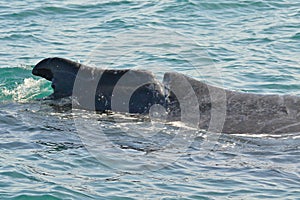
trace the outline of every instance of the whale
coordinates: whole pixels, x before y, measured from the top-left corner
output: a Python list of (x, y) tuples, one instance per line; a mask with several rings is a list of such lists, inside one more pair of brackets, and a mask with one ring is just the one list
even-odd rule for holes
[(148, 114), (154, 106), (158, 106), (164, 109), (167, 121), (173, 121), (182, 120), (188, 124), (190, 123), (198, 128), (214, 132), (219, 132), (231, 134), (269, 134), (300, 133), (300, 97), (291, 95), (261, 94), (241, 92), (228, 90), (220, 87), (214, 86), (177, 72), (165, 72), (162, 83), (157, 79), (152, 72), (145, 70), (123, 69), (103, 69), (96, 67), (90, 67), (64, 58), (54, 57), (44, 59), (36, 64), (32, 71), (33, 75), (45, 78), (47, 80), (52, 82), (53, 93), (46, 98), (51, 99), (59, 99), (67, 97), (73, 97), (76, 101), (76, 108), (103, 112), (113, 110), (111, 111), (141, 114)]
[[(126, 94), (134, 88), (135, 89), (131, 95), (127, 105), (122, 107), (129, 109), (117, 110), (114, 111), (125, 111), (132, 113), (144, 114), (148, 113), (152, 105), (157, 104), (165, 106), (165, 99), (162, 87), (156, 79), (153, 74), (147, 71), (139, 70), (131, 70), (127, 69), (117, 70), (113, 70), (109, 69), (105, 70), (97, 68), (92, 68), (70, 60), (62, 58), (55, 57), (53, 58), (47, 58), (36, 64), (32, 71), (32, 74), (38, 76), (45, 78), (47, 80), (52, 82), (51, 86), (54, 91), (47, 99), (58, 99), (76, 95), (79, 108), (104, 112), (112, 109), (111, 99), (112, 101), (113, 91), (116, 85), (125, 74), (128, 78), (122, 85), (118, 85), (119, 90), (120, 90)], [(93, 94), (89, 94), (91, 90), (93, 90)], [(74, 87), (76, 91), (74, 95)]]

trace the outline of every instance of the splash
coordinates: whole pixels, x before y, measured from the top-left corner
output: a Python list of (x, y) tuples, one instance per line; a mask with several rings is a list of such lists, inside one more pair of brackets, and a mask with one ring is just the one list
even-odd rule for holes
[(42, 87), (45, 83), (45, 81), (41, 79), (40, 80), (36, 80), (32, 78), (25, 78), (23, 82), (11, 90), (4, 88), (2, 89), (2, 93), (4, 96), (12, 98), (14, 101), (21, 102), (25, 102), (31, 100), (35, 98), (42, 93), (44, 89)]

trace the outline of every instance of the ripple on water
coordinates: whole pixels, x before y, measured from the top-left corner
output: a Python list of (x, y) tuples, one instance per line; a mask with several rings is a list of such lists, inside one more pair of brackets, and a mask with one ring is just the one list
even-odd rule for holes
[[(0, 180), (0, 199), (142, 199), (241, 199), (260, 199), (264, 198), (293, 199), (300, 197), (299, 150), (300, 138), (298, 133), (281, 135), (222, 135), (209, 152), (203, 148), (208, 133), (200, 132), (186, 152), (174, 147), (161, 160), (180, 155), (177, 160), (156, 171), (128, 171), (119, 166), (124, 163), (116, 162), (110, 167), (89, 153), (78, 134), (78, 130), (74, 124), (74, 119), (89, 120), (100, 126), (113, 144), (102, 152), (105, 156), (115, 156), (113, 147), (117, 147), (129, 156), (160, 157), (156, 150), (163, 149), (174, 136), (175, 124), (169, 124), (160, 133), (147, 137), (146, 133), (153, 131), (149, 120), (111, 115), (72, 115), (70, 108), (63, 103), (42, 103), (31, 99), (47, 96), (52, 90), (50, 84), (36, 79), (32, 79), (31, 70), (33, 65), (43, 58), (53, 56), (60, 56), (74, 60), (91, 61), (101, 67), (108, 65), (112, 67), (140, 67), (161, 75), (167, 68), (184, 73), (203, 80), (233, 89), (263, 93), (299, 94), (299, 3), (295, 1), (211, 1), (178, 0), (149, 2), (117, 1), (105, 1), (97, 2), (88, 0), (83, 3), (75, 0), (43, 2), (34, 0), (24, 1), (4, 1), (0, 7), (0, 39), (1, 43), (0, 78)], [(137, 30), (168, 30), (171, 36), (174, 31), (184, 36), (168, 45), (167, 37), (156, 37), (154, 42), (148, 37), (136, 45)], [(184, 43), (187, 57), (183, 59), (181, 54), (171, 51), (183, 47), (175, 44), (184, 37), (193, 41)], [(106, 52), (94, 50), (102, 46), (106, 40), (110, 49), (117, 49), (113, 58), (107, 56)], [(193, 65), (202, 75), (195, 73), (188, 62), (192, 57), (197, 64)], [(126, 46), (116, 42), (122, 33), (127, 39)], [(149, 163), (136, 163), (136, 169), (144, 169)], [(151, 47), (156, 50), (150, 53), (140, 51)], [(88, 127), (91, 133), (96, 133), (94, 127)], [(120, 129), (132, 130), (130, 135)], [(220, 72), (223, 80), (216, 76), (216, 72)], [(138, 125), (149, 123), (141, 129)], [(99, 141), (99, 145), (105, 145), (104, 141)]]

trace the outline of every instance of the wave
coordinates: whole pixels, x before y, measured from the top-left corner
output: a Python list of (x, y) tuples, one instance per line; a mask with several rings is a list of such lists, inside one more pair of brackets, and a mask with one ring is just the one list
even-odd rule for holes
[(32, 66), (28, 65), (20, 65), (19, 67), (5, 68), (0, 68), (0, 74), (3, 76), (0, 76), (0, 101), (7, 101), (26, 102), (33, 99), (40, 98), (50, 94), (51, 90), (50, 83), (44, 80), (40, 79), (32, 78), (31, 72)]

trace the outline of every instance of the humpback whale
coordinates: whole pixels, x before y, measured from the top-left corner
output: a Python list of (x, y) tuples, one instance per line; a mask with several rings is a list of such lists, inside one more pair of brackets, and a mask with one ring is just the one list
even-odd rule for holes
[[(212, 86), (177, 72), (171, 72), (165, 73), (162, 84), (159, 82), (151, 72), (144, 70), (137, 70), (123, 69), (119, 70), (90, 67), (67, 59), (55, 57), (45, 59), (36, 64), (32, 71), (33, 75), (42, 77), (52, 82), (51, 86), (54, 91), (48, 98), (53, 99), (57, 99), (71, 96), (75, 98), (79, 108), (100, 111), (113, 110), (113, 111), (143, 114), (148, 114), (153, 105), (158, 105), (164, 108), (167, 114), (168, 120), (180, 120), (184, 114), (187, 122), (197, 119), (197, 128), (204, 129), (211, 131), (219, 131), (230, 134), (276, 134), (300, 132), (300, 97), (287, 95), (269, 95), (239, 92)], [(184, 107), (190, 107), (188, 110)]]

